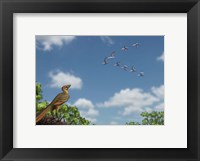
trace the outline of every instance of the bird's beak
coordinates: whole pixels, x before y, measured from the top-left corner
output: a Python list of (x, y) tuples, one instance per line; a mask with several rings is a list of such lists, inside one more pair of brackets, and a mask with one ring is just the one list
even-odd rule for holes
[(67, 85), (68, 90), (71, 86), (72, 85)]

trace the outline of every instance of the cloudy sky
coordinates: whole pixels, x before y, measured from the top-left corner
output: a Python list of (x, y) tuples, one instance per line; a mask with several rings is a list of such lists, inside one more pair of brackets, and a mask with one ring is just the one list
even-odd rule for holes
[[(144, 111), (149, 111), (147, 112), (164, 110), (164, 36), (36, 36), (36, 81), (42, 84), (43, 96), (44, 100), (50, 101), (60, 92), (63, 85), (70, 84), (72, 85), (69, 91), (70, 97), (68, 104), (77, 106), (82, 116), (97, 124), (124, 124), (131, 121), (141, 121), (140, 113)], [(119, 67), (113, 66), (114, 63), (119, 61), (129, 67), (134, 66), (138, 72), (129, 72)], [(108, 65), (103, 65), (102, 63), (105, 57), (110, 55), (114, 50), (116, 53), (116, 58), (110, 59)], [(120, 49), (124, 46), (128, 46), (128, 50), (124, 52)], [(140, 43), (141, 45), (137, 48), (131, 45), (135, 43)], [(144, 76), (139, 78), (138, 74), (140, 72), (144, 72)]]

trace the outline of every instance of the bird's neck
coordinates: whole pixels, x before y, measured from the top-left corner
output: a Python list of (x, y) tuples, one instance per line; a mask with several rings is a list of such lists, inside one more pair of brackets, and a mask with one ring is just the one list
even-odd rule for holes
[(65, 94), (68, 94), (68, 90), (63, 90), (64, 95)]

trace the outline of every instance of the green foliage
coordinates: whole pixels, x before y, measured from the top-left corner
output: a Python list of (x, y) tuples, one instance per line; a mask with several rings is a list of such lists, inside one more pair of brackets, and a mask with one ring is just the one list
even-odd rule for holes
[(142, 122), (141, 123), (135, 122), (129, 122), (125, 124), (128, 125), (164, 125), (164, 111), (154, 111), (150, 113), (146, 112), (142, 112), (141, 115), (143, 118)]
[(85, 119), (86, 118), (81, 117), (80, 113), (77, 107), (73, 106), (69, 106), (65, 104), (63, 105), (62, 105), (60, 109), (58, 111), (54, 110), (50, 112), (47, 113), (48, 116), (51, 116), (60, 120), (61, 121), (67, 122), (68, 123), (72, 125), (89, 125), (90, 123), (90, 121)]
[(41, 84), (37, 83), (36, 84), (36, 100), (37, 102), (41, 100), (42, 99), (42, 95)]
[(44, 102), (37, 102), (36, 105), (36, 112), (39, 112), (47, 107), (48, 103), (47, 101), (42, 101)]
[[(49, 117), (55, 118), (55, 119), (60, 121), (61, 122), (65, 122), (66, 124), (75, 125), (90, 125), (91, 123), (91, 122), (83, 117), (81, 117), (80, 113), (77, 107), (73, 106), (69, 106), (65, 104), (63, 104), (58, 111), (56, 110), (50, 111), (45, 114)], [(40, 112), (47, 107), (49, 103), (46, 101), (42, 101), (42, 93), (41, 84), (37, 83), (36, 84), (36, 112), (38, 113)]]
[(36, 84), (36, 112), (40, 112), (42, 109), (47, 108), (45, 107), (49, 104), (48, 103), (47, 101), (41, 101), (43, 97), (42, 96), (41, 84), (37, 83)]

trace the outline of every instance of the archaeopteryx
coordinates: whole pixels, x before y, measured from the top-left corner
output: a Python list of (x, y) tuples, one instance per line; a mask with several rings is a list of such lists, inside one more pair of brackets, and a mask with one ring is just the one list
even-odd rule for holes
[(68, 88), (69, 89), (71, 85), (66, 85), (61, 88), (63, 92), (59, 93), (53, 100), (43, 111), (38, 114), (38, 116), (36, 116), (36, 123), (40, 121), (46, 114), (50, 109), (51, 111), (55, 109), (58, 110), (62, 104), (63, 104), (69, 100), (70, 96), (68, 92)]

